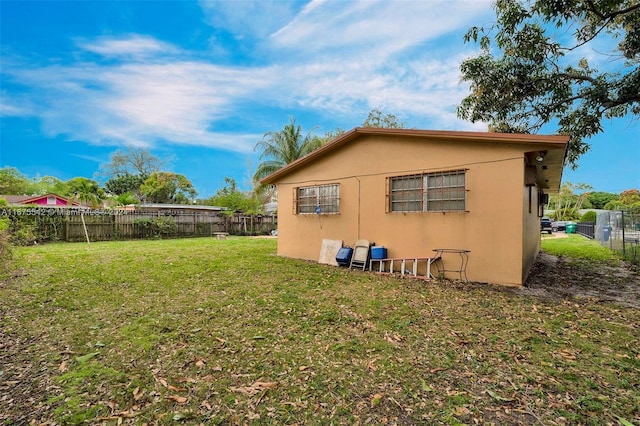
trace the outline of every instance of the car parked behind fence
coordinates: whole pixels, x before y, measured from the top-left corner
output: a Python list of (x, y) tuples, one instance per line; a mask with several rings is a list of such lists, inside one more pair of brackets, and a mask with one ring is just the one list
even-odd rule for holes
[(553, 232), (564, 231), (566, 230), (566, 221), (555, 221), (553, 222), (552, 223), (552, 228)]

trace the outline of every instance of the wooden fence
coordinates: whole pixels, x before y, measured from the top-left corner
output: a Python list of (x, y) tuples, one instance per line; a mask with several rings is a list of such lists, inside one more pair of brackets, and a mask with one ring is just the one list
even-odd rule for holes
[(147, 211), (143, 210), (129, 211), (57, 209), (35, 207), (26, 209), (22, 208), (11, 209), (5, 208), (0, 211), (0, 217), (9, 217), (13, 223), (13, 229), (23, 234), (33, 234), (35, 241), (43, 242), (50, 241), (85, 241), (87, 237), (91, 241), (98, 241), (161, 238), (177, 238), (211, 236), (221, 232), (233, 235), (265, 235), (277, 228), (277, 215), (253, 215), (235, 214), (231, 215), (215, 211)]

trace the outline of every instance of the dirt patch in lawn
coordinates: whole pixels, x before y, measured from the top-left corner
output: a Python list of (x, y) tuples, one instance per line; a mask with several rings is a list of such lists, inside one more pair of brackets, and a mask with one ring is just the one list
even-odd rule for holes
[(627, 307), (640, 308), (640, 275), (638, 267), (622, 261), (619, 265), (613, 265), (597, 261), (560, 257), (541, 252), (538, 257), (523, 288), (516, 290), (518, 294), (538, 296), (543, 298), (562, 299), (588, 299), (614, 303)]

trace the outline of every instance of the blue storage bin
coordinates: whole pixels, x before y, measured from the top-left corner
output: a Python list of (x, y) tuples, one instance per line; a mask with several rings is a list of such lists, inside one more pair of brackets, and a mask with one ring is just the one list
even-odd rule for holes
[(336, 256), (336, 262), (341, 266), (349, 266), (351, 259), (353, 251), (353, 248), (349, 247), (343, 247), (338, 250), (338, 252)]
[(371, 248), (371, 259), (383, 259), (387, 258), (387, 249), (383, 246), (375, 246)]

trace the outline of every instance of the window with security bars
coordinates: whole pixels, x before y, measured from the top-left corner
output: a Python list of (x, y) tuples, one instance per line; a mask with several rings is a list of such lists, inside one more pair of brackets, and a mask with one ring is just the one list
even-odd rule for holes
[(294, 209), (295, 214), (335, 214), (339, 213), (339, 184), (330, 184), (328, 185), (321, 185), (295, 188), (294, 193)]
[(393, 177), (389, 178), (387, 195), (389, 202), (389, 211), (394, 212), (437, 212), (466, 211), (466, 197), (465, 170), (450, 171)]

